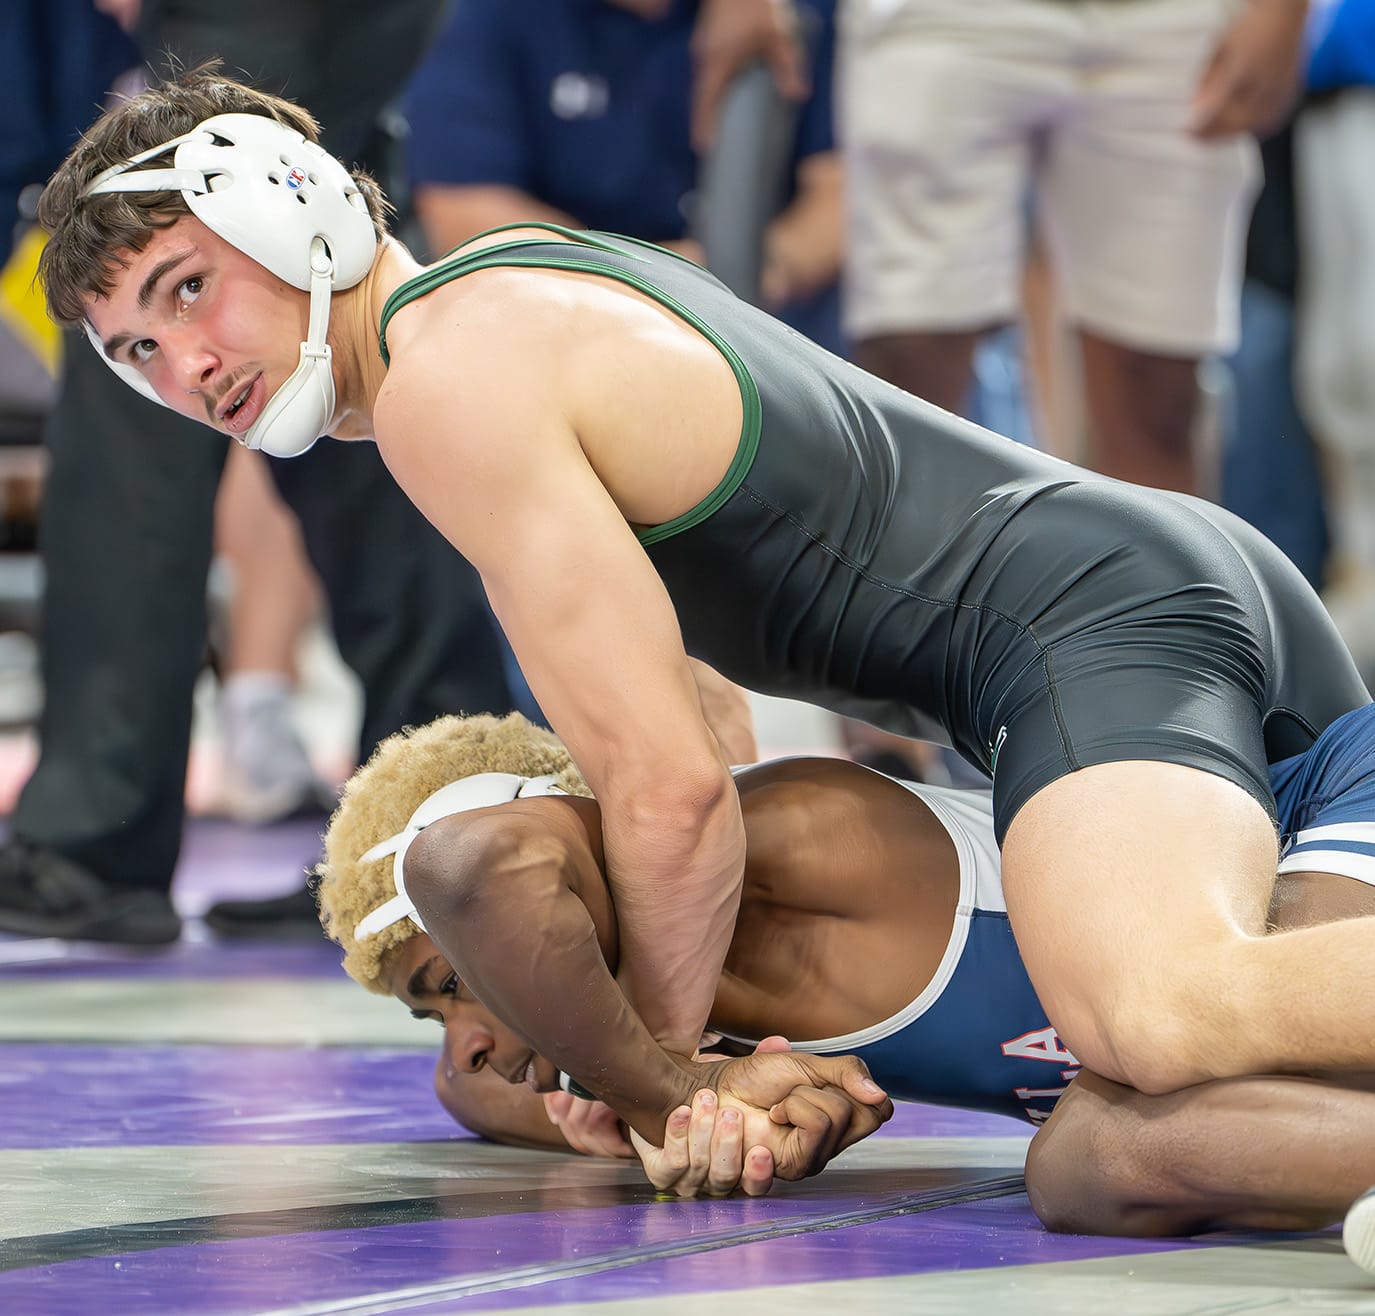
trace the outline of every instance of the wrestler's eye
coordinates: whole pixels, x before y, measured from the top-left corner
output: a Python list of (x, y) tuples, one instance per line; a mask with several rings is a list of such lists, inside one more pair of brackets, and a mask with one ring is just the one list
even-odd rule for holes
[(143, 339), (132, 343), (129, 349), (131, 360), (137, 365), (146, 365), (157, 350), (157, 344), (155, 340), (149, 339)]
[(439, 985), (439, 994), (445, 996), (456, 997), (461, 989), (457, 973), (451, 971)]
[(176, 292), (179, 305), (184, 307), (194, 302), (204, 289), (204, 279), (197, 274), (184, 280), (178, 285)]

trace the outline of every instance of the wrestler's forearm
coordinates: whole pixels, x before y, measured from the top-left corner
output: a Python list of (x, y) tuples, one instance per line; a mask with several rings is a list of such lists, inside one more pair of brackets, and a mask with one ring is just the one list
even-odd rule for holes
[(506, 852), (485, 853), (471, 880), (439, 882), (419, 874), (408, 882), (428, 930), (469, 990), (534, 1049), (606, 1103), (646, 1138), (661, 1141), (666, 1117), (698, 1087), (695, 1067), (664, 1052), (630, 1005), (605, 962), (592, 916), (580, 898), (571, 890), (559, 855), (542, 853), (540, 845), (515, 840)]
[(1375, 1179), (1375, 1093), (1303, 1077), (1264, 1077), (1218, 1080), (1165, 1096), (1150, 1097), (1087, 1073), (1076, 1079), (1032, 1144), (1027, 1163), (1027, 1187), (1034, 1209), (1047, 1227), (1061, 1231), (1136, 1236), (1178, 1235), (1223, 1228), (1306, 1230), (1333, 1224)]
[(744, 831), (738, 797), (728, 775), (722, 774), (718, 792), (705, 808), (685, 814), (668, 806), (657, 810), (652, 800), (642, 796), (634, 801), (628, 817), (603, 805), (603, 832), (608, 875), (614, 895), (619, 931), (619, 980), (660, 1045), (679, 1057), (693, 1056), (706, 1024), (738, 914), (744, 859)]

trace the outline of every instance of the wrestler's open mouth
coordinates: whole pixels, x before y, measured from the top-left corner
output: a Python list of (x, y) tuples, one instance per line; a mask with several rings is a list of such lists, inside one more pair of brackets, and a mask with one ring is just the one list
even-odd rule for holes
[(219, 414), (219, 419), (231, 433), (241, 433), (250, 427), (261, 409), (263, 387), (261, 374), (256, 374), (231, 396)]

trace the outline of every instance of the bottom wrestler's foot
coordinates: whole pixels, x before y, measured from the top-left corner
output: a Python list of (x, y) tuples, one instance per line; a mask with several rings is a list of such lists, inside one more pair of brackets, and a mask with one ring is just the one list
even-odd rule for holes
[(1375, 1187), (1353, 1203), (1346, 1216), (1343, 1231), (1343, 1243), (1350, 1258), (1365, 1271), (1375, 1274)]

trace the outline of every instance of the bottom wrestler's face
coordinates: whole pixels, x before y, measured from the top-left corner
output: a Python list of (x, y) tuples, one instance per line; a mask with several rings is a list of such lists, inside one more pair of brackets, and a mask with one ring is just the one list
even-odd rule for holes
[(557, 1091), (559, 1072), (552, 1062), (537, 1054), (516, 1032), (502, 1023), (472, 996), (428, 934), (417, 933), (389, 954), (383, 968), (383, 980), (391, 994), (409, 1007), (414, 1017), (436, 1019), (444, 1028), (449, 1064), (457, 1072), (475, 1073), (486, 1067), (513, 1085), (527, 1084), (537, 1092)]
[(118, 271), (110, 296), (87, 298), (87, 317), (112, 361), (137, 369), (169, 408), (238, 439), (247, 433), (275, 392), (296, 368), (307, 327), (309, 295), (288, 285), (190, 215), (154, 235), (142, 252), (120, 252), (127, 264)]

